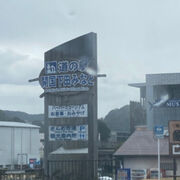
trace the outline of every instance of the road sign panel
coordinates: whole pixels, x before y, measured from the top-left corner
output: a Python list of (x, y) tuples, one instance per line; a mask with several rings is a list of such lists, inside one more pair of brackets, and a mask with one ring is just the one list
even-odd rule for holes
[(154, 129), (154, 133), (157, 138), (163, 138), (164, 134), (164, 127), (162, 126), (155, 126)]

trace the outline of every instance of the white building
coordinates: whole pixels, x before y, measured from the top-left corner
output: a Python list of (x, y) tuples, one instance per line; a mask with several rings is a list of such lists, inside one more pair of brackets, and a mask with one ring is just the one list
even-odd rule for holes
[(9, 167), (13, 168), (16, 165), (21, 165), (29, 164), (30, 159), (31, 160), (40, 161), (40, 155), (39, 151), (40, 147), (40, 140), (39, 127), (34, 125), (16, 122), (6, 122), (0, 121), (0, 165), (4, 167)]
[[(158, 167), (158, 159), (157, 154), (158, 156), (157, 140), (154, 135), (153, 131), (142, 128), (139, 128), (130, 136), (114, 154), (119, 165), (124, 168), (129, 168), (132, 170), (130, 171), (140, 170), (157, 169)], [(160, 168), (165, 171), (166, 175), (172, 175), (173, 173), (173, 158), (170, 156), (169, 151), (169, 137), (164, 135), (164, 139), (160, 139), (160, 153), (161, 157), (160, 164)], [(179, 177), (180, 174), (180, 158), (176, 156), (176, 172)]]

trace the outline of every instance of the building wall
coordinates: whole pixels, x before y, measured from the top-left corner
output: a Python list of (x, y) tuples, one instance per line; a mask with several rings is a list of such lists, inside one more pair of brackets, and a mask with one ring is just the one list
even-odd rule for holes
[(26, 128), (6, 127), (0, 127), (0, 145), (1, 143), (0, 150), (0, 165), (6, 165), (21, 164), (21, 157), (22, 159), (22, 164), (26, 164), (29, 163), (29, 158), (35, 158), (40, 161), (40, 156), (39, 152), (40, 144), (39, 129), (31, 128)]
[(152, 130), (153, 129), (155, 125), (162, 125), (166, 127), (168, 127), (168, 121), (171, 120), (180, 120), (180, 108), (176, 108), (162, 107), (161, 106), (152, 108), (150, 104), (150, 103), (154, 103), (156, 100), (160, 99), (162, 95), (168, 94), (169, 98), (170, 99), (174, 99), (179, 100), (180, 98), (180, 73), (174, 73), (170, 74), (150, 74), (146, 75), (146, 102), (147, 120), (147, 124), (148, 128)]
[(125, 157), (124, 160), (124, 166), (125, 168), (138, 169), (146, 169), (153, 168), (157, 168), (157, 158), (153, 157)]

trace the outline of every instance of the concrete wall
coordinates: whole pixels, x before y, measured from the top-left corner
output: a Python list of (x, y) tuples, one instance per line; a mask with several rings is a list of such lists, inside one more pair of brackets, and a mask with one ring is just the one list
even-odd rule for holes
[(146, 169), (153, 168), (157, 168), (157, 158), (153, 157), (128, 157), (130, 158), (126, 157), (128, 158), (124, 158), (124, 166), (125, 168), (138, 169)]
[[(124, 160), (124, 168), (137, 169), (143, 169), (158, 168), (158, 164), (157, 157), (125, 157)], [(161, 164), (162, 162), (165, 163), (172, 163), (172, 159), (167, 157), (161, 157)], [(177, 175), (180, 175), (180, 158), (176, 158), (177, 168)]]

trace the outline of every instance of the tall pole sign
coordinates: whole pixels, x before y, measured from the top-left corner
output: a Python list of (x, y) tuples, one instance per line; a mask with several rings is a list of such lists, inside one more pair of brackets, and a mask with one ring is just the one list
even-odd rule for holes
[[(97, 76), (91, 73), (97, 70), (97, 37), (95, 33), (89, 33), (58, 46), (50, 50), (45, 53), (44, 67), (39, 76), (39, 82), (44, 91), (43, 95), (44, 99), (45, 127), (45, 141), (44, 154), (45, 174), (50, 176), (54, 173), (49, 171), (48, 162), (54, 159), (61, 161), (68, 150), (72, 150), (72, 154), (68, 154), (66, 157), (70, 160), (71, 159), (84, 160), (84, 156), (79, 155), (77, 159), (73, 153), (73, 150), (87, 149), (87, 160), (97, 160)], [(94, 164), (93, 167), (89, 169), (90, 173), (91, 179), (96, 176), (97, 167)], [(64, 149), (62, 157), (60, 149)], [(59, 149), (59, 154), (53, 152), (57, 152)], [(50, 171), (53, 171), (52, 167)]]
[(164, 136), (164, 127), (162, 126), (156, 126), (154, 127), (154, 131), (155, 137), (159, 140), (157, 141), (158, 151), (158, 180), (160, 180), (160, 176), (161, 172), (160, 167), (160, 138), (163, 138)]

